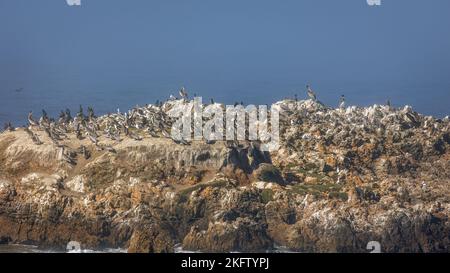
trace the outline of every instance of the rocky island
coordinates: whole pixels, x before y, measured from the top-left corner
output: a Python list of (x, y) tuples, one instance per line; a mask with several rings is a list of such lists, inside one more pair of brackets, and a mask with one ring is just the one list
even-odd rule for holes
[(119, 113), (96, 117), (91, 108), (86, 115), (81, 110), (73, 119), (68, 111), (62, 113), (57, 121), (44, 114), (38, 122), (29, 116), (30, 126), (18, 128), (8, 125), (0, 135), (0, 244), (29, 244), (64, 250), (69, 241), (81, 242), (82, 247), (92, 249), (121, 248), (131, 252), (173, 252), (176, 246), (186, 250), (209, 252), (250, 252), (271, 251), (278, 246), (301, 252), (368, 252), (366, 247), (369, 241), (379, 241), (382, 252), (450, 252), (450, 122), (448, 117), (440, 119), (417, 113), (408, 106), (397, 108), (385, 105), (333, 109), (313, 100), (286, 100), (275, 103), (283, 109), (280, 118), (280, 149), (269, 152), (261, 151), (257, 142), (242, 141), (230, 143), (226, 141), (175, 143), (168, 134), (169, 123), (166, 112), (176, 101), (134, 108), (125, 114)]

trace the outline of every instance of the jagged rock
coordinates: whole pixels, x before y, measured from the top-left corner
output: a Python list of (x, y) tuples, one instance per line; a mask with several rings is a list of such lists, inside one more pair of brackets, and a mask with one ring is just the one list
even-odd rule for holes
[(189, 249), (219, 252), (224, 252), (237, 251), (235, 250), (252, 252), (259, 251), (263, 251), (272, 247), (271, 241), (267, 235), (264, 226), (248, 218), (242, 218), (238, 217), (235, 221), (229, 222), (210, 222), (206, 231), (200, 230), (196, 226), (192, 227), (190, 231), (183, 240), (183, 249)]
[[(109, 125), (130, 118), (120, 114), (107, 115), (95, 118), (100, 136), (84, 137), (78, 133), (75, 125), (80, 120), (66, 117), (65, 136), (56, 143), (42, 130), (36, 127), (32, 132), (43, 144), (37, 145), (23, 128), (0, 133), (0, 243), (27, 243), (64, 249), (69, 241), (78, 241), (87, 248), (127, 248), (129, 252), (172, 252), (175, 245), (181, 243), (185, 249), (207, 251), (265, 251), (278, 244), (306, 252), (365, 252), (368, 241), (379, 241), (384, 252), (448, 252), (450, 228), (449, 214), (450, 178), (450, 120), (423, 116), (408, 107), (397, 109), (381, 105), (332, 109), (312, 100), (302, 101), (287, 100), (275, 103), (283, 109), (280, 118), (281, 148), (270, 153), (260, 151), (258, 142), (227, 143), (219, 140), (206, 145), (203, 140), (178, 144), (160, 134), (150, 136), (144, 131), (164, 119), (168, 109), (181, 106), (184, 101), (176, 100), (156, 108), (150, 105), (133, 109), (136, 117), (128, 129), (131, 136), (116, 136), (111, 132), (101, 135), (102, 130), (115, 127)], [(68, 159), (75, 158), (75, 164), (69, 164)]]
[(173, 239), (168, 231), (164, 229), (164, 224), (155, 224), (151, 225), (147, 225), (141, 226), (134, 230), (132, 237), (131, 235), (130, 244), (127, 251), (130, 253), (169, 253), (174, 251), (174, 245)]
[(254, 176), (259, 180), (261, 180), (267, 182), (273, 182), (284, 185), (285, 183), (280, 171), (274, 166), (270, 164), (263, 163), (259, 165), (258, 169), (256, 169)]

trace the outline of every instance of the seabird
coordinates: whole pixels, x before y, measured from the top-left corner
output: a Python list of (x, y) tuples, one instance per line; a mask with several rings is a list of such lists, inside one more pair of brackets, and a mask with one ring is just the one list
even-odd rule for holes
[(176, 100), (176, 97), (171, 94), (169, 97), (169, 101), (173, 101)]
[(41, 141), (40, 140), (37, 135), (33, 132), (27, 127), (24, 128), (26, 133), (30, 136), (32, 140), (36, 145), (40, 145), (44, 143)]
[(391, 111), (392, 110), (391, 101), (388, 99), (386, 103), (387, 106), (389, 111)]
[(83, 139), (82, 134), (81, 132), (79, 123), (77, 123), (75, 131), (76, 135), (76, 138), (80, 140), (81, 140)]
[(95, 117), (94, 111), (92, 107), (88, 107), (88, 116), (89, 120), (93, 120)]
[(48, 120), (48, 116), (47, 112), (43, 109), (42, 110), (42, 117), (43, 119)]
[(178, 140), (172, 139), (174, 142), (174, 143), (184, 145), (190, 145), (190, 143), (183, 139)]
[(313, 91), (309, 85), (306, 86), (307, 90), (307, 93), (310, 99), (314, 100), (315, 101), (317, 100), (315, 92)]
[(411, 123), (416, 125), (421, 123), (418, 120), (419, 117), (418, 117), (415, 115), (411, 113), (407, 112), (405, 115), (406, 122), (407, 121)]
[(70, 153), (69, 155), (64, 152), (65, 150), (64, 146), (60, 146), (60, 152), (59, 157), (60, 159), (65, 161), (69, 163), (69, 164), (76, 165), (76, 161), (75, 160), (71, 155)]
[(21, 92), (25, 89), (23, 88), (18, 88), (13, 91), (17, 92)]
[(98, 142), (97, 138), (93, 136), (90, 134), (88, 134), (88, 137), (92, 143), (93, 142), (96, 146), (98, 143)]
[(137, 141), (141, 141), (142, 139), (143, 138), (139, 135), (132, 132), (131, 132), (129, 136), (133, 139)]
[(72, 120), (71, 112), (70, 109), (67, 108), (65, 112), (65, 118), (66, 118), (65, 122), (68, 123)]
[(31, 126), (38, 126), (38, 124), (33, 118), (32, 113), (34, 112), (30, 111), (28, 115), (28, 121)]
[(9, 123), (5, 123), (4, 128), (5, 131), (10, 131), (10, 132), (15, 130), (11, 123), (12, 122), (7, 122)]
[(339, 107), (340, 109), (344, 109), (345, 107), (345, 96), (343, 95), (341, 95), (340, 100)]
[(91, 157), (91, 155), (90, 153), (84, 145), (81, 145), (79, 149), (80, 151), (83, 155), (86, 161), (87, 160)]
[(156, 135), (152, 128), (148, 128), (147, 131), (148, 132), (150, 136), (157, 138), (158, 137), (157, 133)]
[(164, 129), (162, 129), (161, 132), (163, 136), (167, 138), (171, 138), (170, 134)]
[(77, 113), (77, 117), (81, 118), (79, 119), (84, 119), (84, 117), (82, 105), (80, 105), (79, 108), (79, 112)]
[(188, 97), (188, 96), (187, 92), (186, 92), (184, 87), (182, 87), (179, 92), (179, 93), (181, 97), (181, 98), (186, 100)]
[(103, 147), (109, 152), (113, 153), (117, 153), (115, 149), (111, 146), (107, 146)]

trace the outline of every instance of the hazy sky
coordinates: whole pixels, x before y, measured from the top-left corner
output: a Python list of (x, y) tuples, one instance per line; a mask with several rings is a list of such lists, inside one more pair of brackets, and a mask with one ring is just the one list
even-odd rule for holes
[(167, 98), (169, 90), (176, 94), (177, 88), (184, 85), (193, 93), (230, 102), (243, 100), (247, 103), (265, 103), (298, 93), (303, 96), (306, 82), (312, 84), (321, 99), (327, 103), (335, 104), (342, 93), (347, 95), (349, 101), (360, 104), (381, 103), (388, 97), (400, 104), (410, 104), (427, 113), (436, 114), (449, 113), (450, 105), (450, 0), (382, 0), (381, 7), (369, 7), (364, 0), (189, 0), (82, 0), (81, 7), (69, 7), (64, 0), (39, 1), (21, 0), (0, 0), (0, 94), (9, 98), (8, 103), (0, 98), (0, 108), (23, 99), (11, 98), (11, 90), (21, 87), (27, 92), (35, 92), (28, 97), (28, 103), (50, 103), (37, 99), (41, 96), (61, 96), (62, 101), (77, 104), (89, 99), (102, 100), (106, 95), (108, 103), (123, 106), (152, 102), (158, 98)]

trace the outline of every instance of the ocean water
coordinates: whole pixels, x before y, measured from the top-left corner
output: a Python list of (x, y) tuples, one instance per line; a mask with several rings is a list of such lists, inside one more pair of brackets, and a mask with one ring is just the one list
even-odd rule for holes
[[(178, 85), (163, 84), (157, 85), (150, 85), (146, 87), (123, 88), (75, 89), (38, 88), (26, 87), (18, 93), (15, 89), (8, 90), (0, 89), (0, 123), (1, 127), (6, 122), (12, 122), (15, 127), (27, 124), (27, 113), (32, 110), (35, 118), (40, 117), (43, 109), (51, 116), (57, 118), (60, 111), (68, 108), (75, 114), (81, 104), (85, 111), (88, 106), (93, 106), (97, 115), (105, 114), (119, 110), (123, 112), (137, 105), (144, 105), (148, 103), (153, 103), (157, 100), (163, 101), (169, 98), (169, 94), (178, 95)], [(348, 87), (335, 88), (331, 86), (324, 85), (319, 87), (314, 87), (319, 100), (332, 107), (337, 107), (339, 98), (343, 93), (346, 97), (347, 106), (352, 105), (365, 106), (375, 104), (384, 104), (389, 99), (394, 106), (400, 107), (406, 105), (411, 105), (414, 110), (426, 115), (430, 115), (440, 118), (450, 115), (450, 87), (445, 86), (399, 87), (371, 87), (355, 85)], [(272, 103), (285, 98), (293, 98), (295, 93), (301, 99), (306, 99), (305, 88), (297, 84), (267, 83), (243, 89), (235, 88), (228, 86), (218, 87), (214, 90), (203, 88), (192, 88), (186, 87), (190, 95), (202, 96), (204, 103), (208, 103), (212, 97), (217, 102), (229, 104), (236, 102), (259, 105)]]
[(439, 117), (450, 115), (450, 38), (448, 34), (450, 1), (440, 0), (426, 5), (424, 0), (396, 0), (373, 8), (362, 1), (301, 1), (239, 0), (215, 1), (157, 1), (135, 0), (132, 4), (122, 0), (87, 1), (78, 7), (71, 7), (62, 1), (40, 1), (13, 0), (0, 2), (0, 125), (9, 120), (19, 126), (25, 124), (27, 113), (32, 109), (38, 117), (43, 108), (53, 116), (66, 107), (76, 111), (79, 104), (92, 106), (101, 114), (166, 99), (171, 93), (176, 95), (182, 85), (192, 94), (202, 95), (205, 101), (212, 99), (229, 104), (242, 101), (246, 104), (269, 104), (297, 93), (299, 98), (306, 98), (305, 85), (310, 83), (321, 101), (335, 107), (342, 93), (347, 97), (348, 104), (362, 106), (385, 103), (389, 99), (396, 106), (410, 105), (419, 112)]
[[(65, 251), (57, 250), (49, 248), (39, 248), (38, 246), (30, 245), (10, 244), (6, 244), (4, 245), (0, 245), (0, 253), (65, 253)], [(88, 249), (75, 251), (69, 251), (69, 253), (126, 253), (126, 250), (122, 249), (112, 249), (106, 248), (108, 249), (98, 250), (92, 250)]]
[[(63, 252), (51, 249), (42, 249), (32, 245), (25, 245), (12, 244), (8, 245), (0, 245), (0, 253), (61, 253)], [(72, 253), (125, 253), (128, 252), (124, 249), (112, 249), (96, 250), (92, 250), (86, 249), (88, 250), (74, 251), (69, 252)], [(283, 246), (274, 246), (276, 247), (268, 252), (279, 253), (298, 253), (287, 248)], [(202, 253), (197, 251), (192, 251), (184, 250), (179, 244), (175, 246), (174, 251), (176, 253)]]

